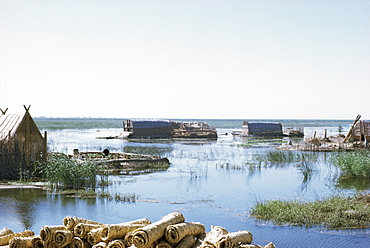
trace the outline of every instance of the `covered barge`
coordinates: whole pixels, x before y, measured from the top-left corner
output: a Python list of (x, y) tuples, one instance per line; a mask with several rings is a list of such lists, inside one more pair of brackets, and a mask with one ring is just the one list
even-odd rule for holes
[(131, 120), (129, 119), (124, 121), (123, 126), (123, 132), (120, 136), (120, 138), (139, 139), (155, 139), (162, 138), (166, 139), (173, 138), (205, 138), (214, 139), (218, 137), (217, 132), (215, 128), (210, 128), (208, 124), (203, 122), (183, 122), (179, 121), (159, 120)]

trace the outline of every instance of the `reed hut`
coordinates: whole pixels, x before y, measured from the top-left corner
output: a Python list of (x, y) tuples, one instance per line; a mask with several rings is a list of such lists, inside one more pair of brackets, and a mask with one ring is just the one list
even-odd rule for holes
[(269, 122), (253, 122), (243, 121), (242, 130), (241, 136), (246, 136), (253, 135), (262, 136), (282, 136), (283, 134), (282, 127), (281, 123)]
[(24, 173), (29, 173), (33, 168), (33, 162), (40, 159), (46, 160), (47, 148), (47, 138), (46, 131), (44, 137), (43, 137), (29, 112), (29, 107), (25, 107), (25, 114), (6, 114), (6, 111), (1, 110), (0, 117), (0, 179), (17, 179)]

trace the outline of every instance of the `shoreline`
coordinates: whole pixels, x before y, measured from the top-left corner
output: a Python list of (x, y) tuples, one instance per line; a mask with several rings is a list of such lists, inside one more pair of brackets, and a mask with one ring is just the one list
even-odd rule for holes
[(41, 183), (42, 185), (23, 184), (14, 184), (4, 183), (0, 183), (0, 190), (3, 189), (7, 189), (24, 188), (30, 188), (45, 189), (45, 184)]

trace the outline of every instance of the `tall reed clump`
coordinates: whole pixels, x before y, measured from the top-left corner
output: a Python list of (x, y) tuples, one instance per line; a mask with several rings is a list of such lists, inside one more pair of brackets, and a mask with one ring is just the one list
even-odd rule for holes
[(50, 182), (54, 184), (57, 188), (68, 189), (77, 189), (92, 188), (94, 189), (97, 183), (97, 176), (99, 172), (99, 169), (97, 164), (91, 161), (88, 161), (80, 163), (75, 160), (69, 158), (67, 155), (58, 153), (50, 153), (46, 162), (40, 164), (41, 169), (40, 172), (41, 176)]
[(315, 153), (308, 153), (292, 151), (288, 151), (272, 150), (274, 151), (269, 151), (265, 153), (258, 154), (254, 154), (253, 156), (253, 160), (265, 165), (265, 166), (278, 164), (280, 165), (292, 163), (311, 162), (316, 162), (318, 159), (318, 155)]
[(345, 152), (340, 152), (333, 154), (331, 158), (331, 162), (341, 170), (343, 176), (357, 178), (370, 178), (370, 152), (366, 150), (361, 151)]

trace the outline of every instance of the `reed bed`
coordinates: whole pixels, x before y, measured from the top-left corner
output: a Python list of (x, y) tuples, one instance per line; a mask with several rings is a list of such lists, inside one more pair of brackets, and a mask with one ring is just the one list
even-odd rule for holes
[(292, 163), (311, 162), (317, 162), (318, 160), (318, 153), (306, 152), (286, 151), (276, 150), (272, 150), (265, 153), (261, 153), (255, 154), (253, 156), (253, 160), (257, 162), (266, 166), (279, 164), (280, 165), (288, 164)]
[(309, 227), (318, 226), (322, 226), (329, 229), (364, 228), (370, 227), (370, 195), (357, 195), (352, 197), (336, 196), (328, 197), (321, 200), (317, 200), (313, 202), (305, 202), (297, 200), (290, 201), (276, 200), (271, 200), (264, 202), (259, 202), (251, 209), (251, 215), (258, 219), (270, 221), (279, 225), (285, 224)]
[(56, 188), (69, 189), (95, 189), (98, 182), (97, 179), (97, 175), (102, 173), (101, 167), (95, 163), (91, 161), (87, 161), (83, 163), (79, 163), (75, 160), (70, 159), (67, 155), (59, 153), (49, 153), (47, 161), (44, 163), (40, 162), (38, 168), (39, 168), (41, 177), (47, 180), (53, 184)]
[(362, 151), (342, 152), (338, 152), (334, 154), (331, 158), (332, 163), (341, 170), (342, 176), (346, 177), (357, 178), (365, 178), (370, 179), (370, 152), (367, 150), (360, 150)]

